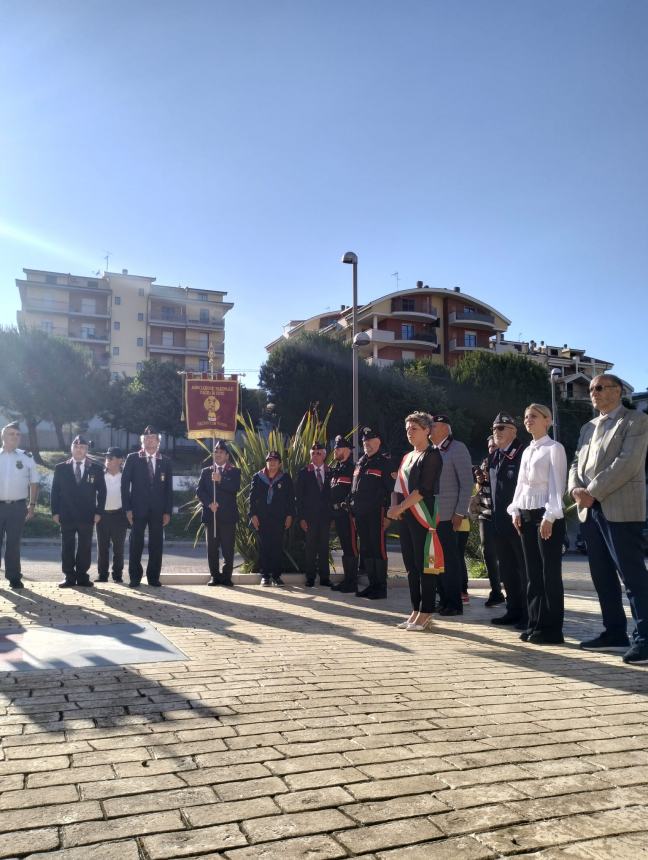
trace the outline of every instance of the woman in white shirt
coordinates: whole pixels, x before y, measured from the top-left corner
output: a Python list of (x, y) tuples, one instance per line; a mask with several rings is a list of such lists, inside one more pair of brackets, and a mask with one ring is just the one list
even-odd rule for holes
[(564, 611), (564, 596), (562, 578), (562, 552), (565, 530), (563, 503), (567, 472), (566, 454), (563, 446), (547, 435), (552, 423), (552, 413), (546, 406), (534, 403), (525, 409), (524, 424), (533, 439), (522, 455), (514, 499), (507, 509), (522, 540), (528, 583), (527, 597), (529, 618), (528, 629), (520, 635), (521, 640), (541, 645), (561, 644), (564, 640), (562, 630)]

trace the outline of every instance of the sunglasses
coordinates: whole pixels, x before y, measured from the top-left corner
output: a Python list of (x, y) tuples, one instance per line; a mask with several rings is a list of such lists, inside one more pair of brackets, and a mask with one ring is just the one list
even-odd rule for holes
[(619, 386), (613, 384), (609, 385), (596, 384), (596, 385), (590, 387), (589, 390), (590, 393), (595, 392), (600, 392), (605, 389), (609, 389), (618, 388)]
[(493, 431), (502, 431), (513, 425), (496, 425), (494, 426), (493, 427)]

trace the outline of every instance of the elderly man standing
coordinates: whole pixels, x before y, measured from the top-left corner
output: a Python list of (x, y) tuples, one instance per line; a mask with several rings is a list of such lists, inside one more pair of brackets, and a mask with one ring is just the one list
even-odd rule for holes
[(322, 586), (330, 586), (329, 551), (329, 540), (331, 513), (330, 492), (330, 472), (325, 465), (326, 447), (324, 443), (315, 440), (310, 449), (311, 463), (299, 471), (296, 484), (296, 503), (297, 519), (301, 528), (305, 535), (305, 559), (306, 572), (305, 587), (314, 587), (317, 573)]
[(35, 507), (39, 485), (38, 473), (31, 455), (18, 448), (21, 436), (18, 422), (13, 422), (2, 428), (2, 446), (0, 450), (0, 552), (6, 535), (5, 560), (5, 575), (12, 589), (22, 589), (20, 554), (20, 544), (24, 523), (34, 517)]
[(493, 512), (492, 520), (494, 527), (499, 575), (506, 591), (506, 611), (504, 615), (492, 619), (491, 623), (498, 625), (511, 625), (520, 630), (526, 630), (528, 623), (526, 571), (521, 537), (514, 527), (507, 509), (513, 500), (523, 451), (528, 445), (517, 436), (518, 429), (513, 417), (501, 411), (493, 421), (493, 434), (496, 450), (488, 457), (488, 464)]
[(144, 543), (144, 533), (148, 527), (148, 558), (146, 577), (149, 586), (159, 587), (163, 552), (164, 528), (170, 522), (173, 502), (173, 478), (171, 461), (159, 452), (160, 436), (157, 430), (150, 425), (145, 428), (141, 437), (141, 449), (128, 455), (123, 469), (121, 482), (122, 504), (131, 528), (129, 556), (129, 587), (139, 588), (143, 572), (141, 561)]
[(449, 417), (442, 415), (435, 415), (432, 419), (433, 423), (430, 439), (441, 455), (443, 462), (437, 499), (438, 509), (437, 535), (442, 546), (444, 561), (444, 572), (440, 578), (440, 590), (441, 606), (438, 614), (445, 616), (459, 615), (463, 613), (462, 594), (462, 567), (457, 532), (467, 515), (473, 487), (473, 478), (471, 457), (465, 444), (453, 438)]
[[(601, 608), (604, 630), (599, 636), (581, 643), (581, 649), (597, 651), (624, 651), (623, 661), (631, 664), (648, 663), (648, 580), (642, 543), (642, 529), (646, 515), (646, 482), (645, 467), (648, 442), (648, 417), (645, 413), (626, 409), (622, 404), (622, 381), (614, 375), (605, 374), (594, 378), (590, 385), (590, 396), (594, 407), (600, 414), (581, 429), (576, 455), (569, 474), (568, 490), (576, 502), (588, 551), (590, 570)], [(632, 646), (627, 638), (627, 625), (619, 579), (623, 582), (635, 624)]]

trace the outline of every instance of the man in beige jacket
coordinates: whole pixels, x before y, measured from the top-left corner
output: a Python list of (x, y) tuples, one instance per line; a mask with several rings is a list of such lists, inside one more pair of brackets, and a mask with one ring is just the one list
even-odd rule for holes
[[(645, 567), (642, 533), (646, 515), (646, 453), (648, 446), (648, 414), (626, 409), (622, 404), (622, 381), (614, 375), (604, 374), (593, 379), (590, 385), (590, 395), (594, 408), (601, 414), (581, 428), (577, 452), (570, 470), (568, 489), (577, 506), (588, 551), (590, 570), (601, 607), (604, 631), (601, 635), (581, 643), (581, 649), (597, 651), (624, 651), (623, 660), (627, 663), (648, 663), (648, 574)], [(630, 644), (626, 631), (620, 579), (624, 584), (636, 627)]]

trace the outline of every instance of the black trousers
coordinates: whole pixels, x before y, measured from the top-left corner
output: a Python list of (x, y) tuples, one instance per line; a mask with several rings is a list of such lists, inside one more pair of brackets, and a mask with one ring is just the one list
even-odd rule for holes
[(510, 516), (505, 513), (504, 517), (498, 519), (495, 523), (496, 546), (500, 578), (506, 593), (507, 614), (518, 615), (522, 621), (527, 617), (527, 578), (521, 539), (514, 527)]
[(216, 515), (216, 531), (214, 535), (214, 519), (210, 511), (210, 516), (205, 526), (205, 530), (208, 564), (212, 578), (217, 580), (220, 576), (219, 563), (219, 549), (223, 557), (222, 580), (230, 583), (232, 575), (235, 544), (235, 535), (236, 523), (224, 522)]
[(490, 519), (478, 519), (482, 555), (487, 571), (492, 595), (499, 595), (501, 592), (501, 586), (497, 562), (496, 538), (493, 524)]
[(134, 517), (130, 535), (129, 550), (129, 580), (138, 585), (142, 578), (143, 572), (141, 561), (144, 545), (144, 534), (148, 527), (148, 561), (146, 571), (146, 578), (148, 583), (159, 583), (162, 563), (164, 535), (162, 521), (162, 514), (149, 512), (147, 516), (141, 517)]
[(386, 561), (387, 557), (386, 551), (383, 525), (385, 512), (384, 508), (380, 508), (379, 510), (373, 513), (360, 515), (355, 517), (355, 521), (360, 545), (360, 553), (363, 560), (368, 559), (378, 559)]
[(648, 644), (648, 578), (642, 541), (643, 522), (615, 522), (607, 520), (598, 501), (588, 511), (587, 520), (581, 527), (587, 546), (591, 576), (598, 595), (605, 630), (613, 635), (625, 635), (627, 622), (622, 602), (621, 580), (624, 584), (636, 628), (632, 637), (637, 643)]
[(344, 512), (340, 512), (335, 514), (334, 521), (335, 529), (340, 542), (343, 556), (348, 556), (357, 557), (358, 553), (356, 535), (356, 527), (352, 516), (348, 513)]
[(330, 521), (328, 517), (307, 521), (308, 529), (305, 534), (305, 552), (306, 578), (313, 581), (318, 573), (321, 581), (327, 581), (330, 575), (329, 560), (329, 543)]
[(522, 523), (522, 544), (528, 582), (527, 592), (528, 614), (528, 629), (561, 636), (564, 616), (564, 594), (562, 578), (562, 552), (565, 529), (565, 519), (558, 519), (553, 524), (551, 537), (545, 540), (540, 537), (540, 526), (545, 509), (520, 511)]
[(21, 578), (20, 543), (27, 510), (24, 499), (16, 502), (6, 502), (0, 503), (0, 554), (2, 549), (3, 541), (6, 537), (5, 555), (4, 559), (5, 577), (11, 582), (18, 582)]
[(62, 570), (67, 582), (78, 584), (89, 582), (88, 572), (91, 564), (91, 553), (94, 522), (85, 523), (61, 523), (61, 542)]
[(456, 534), (457, 545), (462, 581), (462, 592), (467, 593), (468, 589), (468, 571), (465, 556), (466, 548), (469, 536), (470, 533), (465, 531), (457, 531)]
[(451, 520), (437, 522), (437, 534), (442, 547), (444, 559), (444, 573), (437, 577), (441, 601), (443, 608), (453, 609), (463, 613), (463, 606), (461, 596), (463, 575), (457, 537), (458, 533), (454, 529)]
[(113, 552), (112, 563), (112, 577), (114, 581), (122, 581), (124, 562), (124, 547), (128, 522), (123, 510), (105, 511), (96, 527), (98, 554), (97, 565), (99, 578), (107, 581), (110, 570), (110, 549), (111, 543)]
[(435, 586), (438, 575), (424, 573), (425, 562), (424, 553), (428, 529), (417, 522), (412, 515), (406, 513), (399, 523), (400, 527), (399, 536), (403, 562), (408, 574), (408, 580), (412, 610), (427, 613), (434, 611), (436, 590)]
[(258, 535), (259, 539), (260, 561), (260, 568), (262, 577), (276, 579), (281, 575), (283, 568), (284, 519), (265, 518), (260, 520)]

